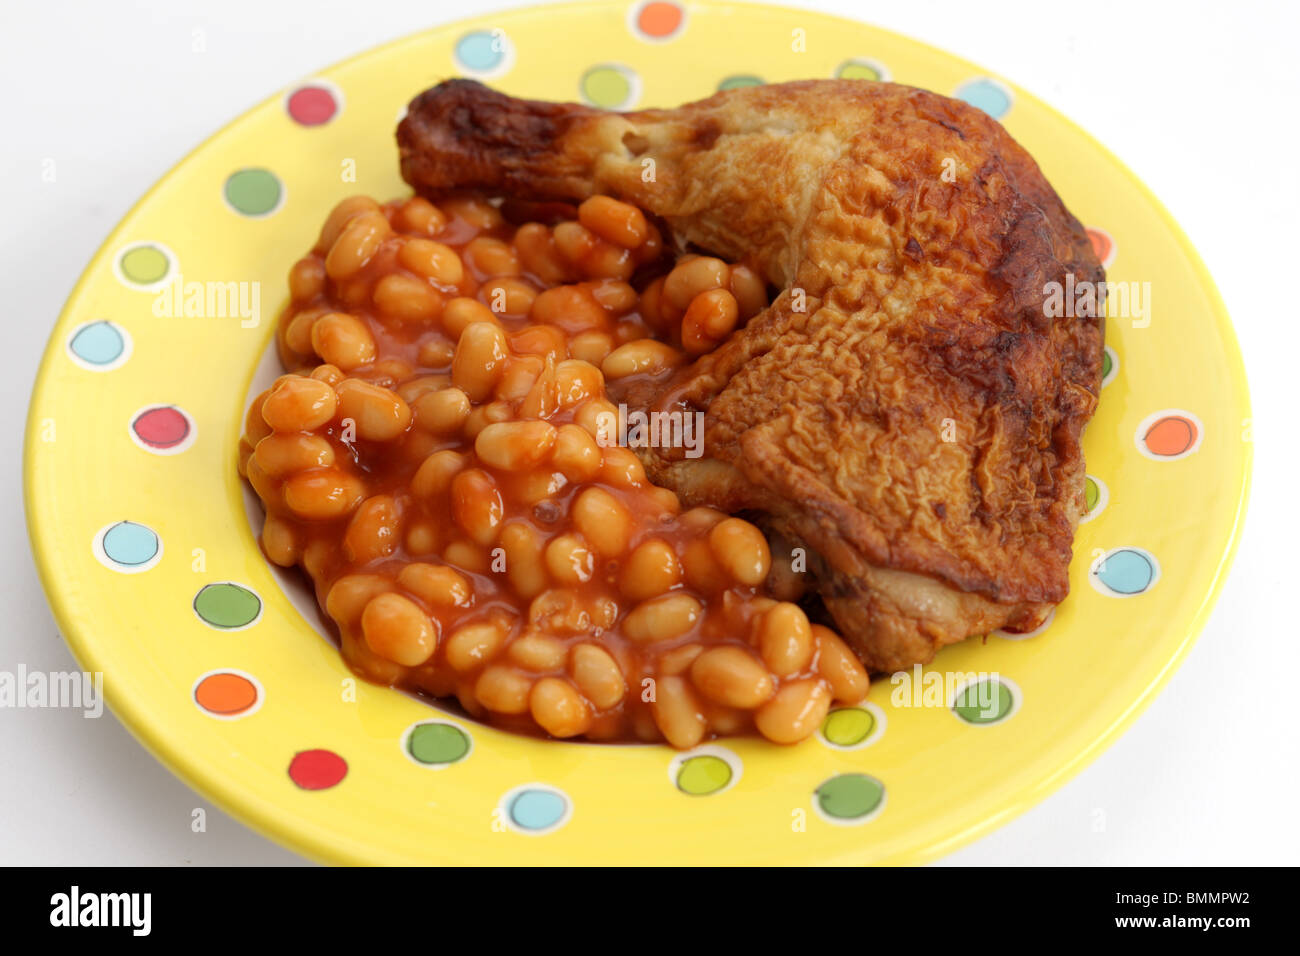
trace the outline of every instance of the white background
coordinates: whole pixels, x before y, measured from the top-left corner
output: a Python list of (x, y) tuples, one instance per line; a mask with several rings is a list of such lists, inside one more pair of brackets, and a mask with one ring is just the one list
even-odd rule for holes
[[(995, 833), (945, 858), (950, 865), (1300, 863), (1297, 817), (1300, 633), (1289, 605), (1295, 591), (1294, 427), (1298, 308), (1291, 283), (1300, 278), (1297, 17), (1296, 3), (1094, 0), (1087, 3), (787, 0), (788, 4), (856, 17), (951, 50), (1030, 90), (1097, 136), (1154, 189), (1202, 253), (1231, 311), (1246, 358), (1255, 416), (1256, 465), (1248, 523), (1235, 566), (1206, 632), (1159, 698), (1115, 745), (1059, 792)], [(0, 47), (0, 191), (0, 338), (5, 356), (0, 487), (0, 669), (76, 669), (48, 611), (31, 561), (22, 512), (20, 461), (26, 403), (47, 335), (80, 271), (113, 225), (151, 184), (211, 132), (276, 90), (375, 44), (466, 15), (520, 4), (492, 3), (221, 0), (202, 4), (96, 2), (6, 4)], [(191, 812), (207, 804), (156, 762), (112, 716), (90, 721), (68, 711), (0, 710), (0, 862), (83, 864), (288, 864), (300, 860), (209, 806), (207, 833), (191, 833)], [(57, 183), (42, 182), (42, 160), (57, 161)], [(192, 52), (195, 30), (202, 31), (206, 52)]]

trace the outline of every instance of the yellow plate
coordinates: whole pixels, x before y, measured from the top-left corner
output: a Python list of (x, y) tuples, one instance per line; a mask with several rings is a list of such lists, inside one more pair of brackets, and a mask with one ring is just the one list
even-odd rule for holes
[[(280, 842), (321, 860), (356, 863), (915, 863), (943, 854), (1024, 810), (1097, 756), (1152, 698), (1202, 629), (1231, 559), (1247, 496), (1251, 431), (1244, 371), (1227, 315), (1198, 256), (1153, 196), (1099, 144), (1027, 94), (947, 54), (868, 26), (802, 11), (720, 3), (585, 4), (518, 11), (443, 27), (372, 51), (279, 93), (221, 131), (172, 170), (124, 219), (87, 268), (53, 332), (30, 406), (25, 466), (29, 526), (45, 587), (63, 631), (86, 670), (103, 671), (109, 705), (156, 755), (203, 794)], [(1130, 304), (1107, 324), (1109, 372), (1085, 445), (1095, 508), (1076, 538), (1071, 594), (1042, 634), (1017, 641), (995, 635), (944, 651), (920, 683), (877, 682), (865, 707), (831, 714), (822, 734), (793, 749), (733, 738), (684, 756), (662, 746), (601, 746), (531, 740), (479, 726), (392, 691), (354, 682), (335, 651), (284, 593), (253, 540), (234, 463), (242, 410), (285, 294), (287, 269), (312, 243), (328, 208), (345, 194), (403, 195), (392, 131), (402, 107), (417, 91), (454, 74), (480, 77), (512, 94), (620, 107), (676, 105), (733, 84), (827, 76), (881, 77), (964, 97), (1001, 118), (1088, 227)], [(983, 673), (985, 700), (944, 678)], [(240, 318), (257, 288), (261, 322)]]

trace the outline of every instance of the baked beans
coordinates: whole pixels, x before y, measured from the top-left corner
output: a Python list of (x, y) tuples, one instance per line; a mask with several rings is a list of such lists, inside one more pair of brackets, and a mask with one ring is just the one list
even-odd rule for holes
[(288, 373), (255, 399), (245, 423), (238, 464), (267, 509), (261, 540), (268, 559), (281, 566), (302, 565), (339, 632), (342, 653), (352, 668), (369, 679), (456, 700), (473, 716), (517, 730), (603, 740), (665, 740), (678, 748), (751, 729), (785, 744), (813, 733), (832, 702), (860, 701), (869, 686), (865, 670), (841, 639), (767, 588), (778, 577), (766, 536), (751, 523), (706, 508), (683, 511), (674, 493), (650, 484), (638, 456), (613, 440), (618, 411), (605, 394), (607, 380), (660, 375), (716, 347), (768, 305), (767, 286), (753, 269), (704, 255), (670, 256), (657, 227), (639, 208), (599, 195), (549, 222), (509, 223), (499, 204), (477, 196), (380, 204), (363, 196), (346, 199), (331, 212), (312, 251), (289, 270), (290, 303), (278, 324), (277, 345)]

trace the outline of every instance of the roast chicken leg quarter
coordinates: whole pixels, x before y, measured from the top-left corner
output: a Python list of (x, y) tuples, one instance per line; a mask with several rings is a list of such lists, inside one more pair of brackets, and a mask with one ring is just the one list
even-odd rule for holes
[(670, 448), (641, 451), (650, 478), (678, 492), (684, 503), (743, 513), (805, 553), (825, 608), (868, 667), (882, 673), (929, 661), (939, 647), (996, 629), (1032, 630), (1067, 593), (1073, 534), (1084, 507), (1083, 428), (1097, 406), (1104, 328), (1100, 315), (1058, 317), (1045, 307), (1050, 283), (1099, 282), (1105, 277), (1087, 236), (1030, 157), (998, 123), (974, 107), (923, 90), (865, 81), (807, 81), (730, 90), (682, 107), (622, 114), (513, 98), (455, 79), (417, 96), (397, 131), (405, 179), (431, 198), (465, 189), (524, 199), (573, 201), (608, 193), (660, 216), (678, 241), (754, 266), (779, 291), (771, 305), (711, 353), (664, 377), (636, 381), (614, 397), (637, 408), (705, 411), (704, 457), (691, 459)]

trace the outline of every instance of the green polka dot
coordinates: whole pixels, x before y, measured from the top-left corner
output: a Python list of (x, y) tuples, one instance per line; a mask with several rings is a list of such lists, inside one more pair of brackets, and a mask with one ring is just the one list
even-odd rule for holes
[(721, 81), (718, 86), (718, 90), (721, 91), (763, 85), (763, 80), (758, 76), (745, 74), (747, 75), (736, 75), (730, 76)]
[(242, 586), (229, 582), (207, 585), (198, 592), (193, 603), (195, 611), (202, 620), (214, 627), (227, 629), (244, 627), (255, 621), (260, 614), (262, 606), (260, 598), (250, 590)]
[(682, 763), (679, 769), (676, 782), (679, 789), (690, 795), (705, 795), (717, 792), (727, 786), (731, 781), (733, 772), (729, 763), (716, 755), (701, 755), (689, 758)]
[(1091, 476), (1086, 478), (1085, 491), (1086, 507), (1089, 512), (1095, 509), (1100, 499), (1100, 491), (1096, 482)]
[(1013, 704), (1013, 696), (1009, 687), (1000, 681), (991, 678), (967, 686), (958, 695), (953, 708), (957, 716), (971, 724), (990, 724), (1004, 719), (1011, 711)]
[(1103, 351), (1102, 374), (1102, 378), (1105, 379), (1110, 375), (1113, 367), (1113, 362), (1109, 351)]
[(416, 726), (409, 735), (407, 747), (410, 754), (417, 762), (424, 764), (448, 764), (462, 759), (469, 753), (470, 743), (468, 735), (459, 728), (448, 724), (436, 723), (427, 723)]
[(874, 715), (869, 711), (863, 708), (852, 707), (833, 710), (826, 718), (823, 725), (823, 734), (827, 741), (835, 745), (845, 747), (855, 746), (868, 738), (875, 728), (876, 722)]
[(873, 81), (880, 81), (882, 77), (880, 69), (871, 63), (860, 60), (850, 60), (840, 66), (837, 71), (836, 76), (842, 79), (859, 79)]
[(815, 795), (819, 807), (827, 816), (838, 820), (853, 821), (867, 816), (879, 807), (884, 797), (885, 787), (879, 780), (864, 774), (849, 773), (836, 776), (826, 781), (816, 790)]
[(169, 260), (163, 252), (154, 246), (142, 245), (131, 249), (121, 256), (119, 264), (122, 273), (129, 281), (143, 285), (150, 285), (163, 279), (169, 271)]
[(631, 98), (632, 86), (629, 78), (622, 70), (609, 66), (599, 66), (591, 69), (581, 79), (581, 90), (585, 98), (594, 105), (606, 108), (614, 108), (624, 105)]
[(240, 213), (251, 216), (260, 216), (272, 212), (280, 203), (283, 193), (282, 185), (276, 176), (268, 170), (255, 168), (237, 171), (226, 180), (224, 188), (224, 195), (229, 204)]

